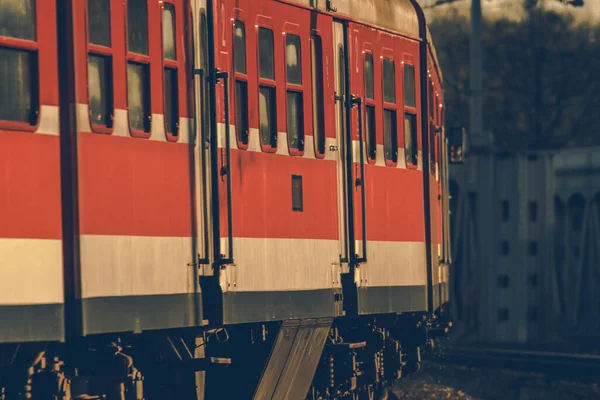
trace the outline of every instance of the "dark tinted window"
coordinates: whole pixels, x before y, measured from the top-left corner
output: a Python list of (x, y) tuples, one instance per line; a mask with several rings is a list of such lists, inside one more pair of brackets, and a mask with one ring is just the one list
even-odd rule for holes
[(129, 117), (131, 129), (149, 131), (150, 129), (150, 123), (149, 116), (150, 116), (149, 70), (148, 65), (129, 62), (128, 65), (128, 77), (127, 75), (128, 89)]
[(23, 51), (15, 49), (0, 48), (0, 120), (20, 122), (28, 122), (34, 125), (37, 121), (38, 94), (37, 83), (37, 54), (33, 52)]
[(415, 79), (414, 68), (411, 64), (404, 64), (404, 98), (405, 106), (416, 107), (415, 83)]
[(35, 0), (2, 0), (0, 3), (0, 36), (4, 36), (9, 37), (30, 40), (36, 40), (36, 33), (35, 29), (36, 25)]
[(236, 94), (235, 92), (236, 100), (236, 125), (237, 139), (240, 143), (244, 144), (248, 144), (248, 93), (247, 82), (238, 80), (236, 82)]
[(285, 56), (286, 62), (287, 82), (294, 84), (302, 84), (301, 55), (301, 46), (300, 37), (295, 35), (287, 34), (286, 37), (286, 49)]
[(325, 151), (325, 134), (324, 113), (323, 84), (324, 86), (323, 75), (322, 52), (322, 42), (320, 36), (314, 36), (312, 42), (311, 48), (312, 54), (312, 73), (313, 107), (313, 123), (315, 146), (316, 152), (323, 155)]
[(148, 55), (148, 25), (147, 4), (147, 0), (127, 0), (128, 10), (127, 8), (128, 24), (128, 41), (129, 51), (141, 54)]
[(234, 31), (234, 35), (235, 67), (236, 72), (246, 74), (246, 43), (245, 24), (241, 21), (235, 21)]
[(176, 50), (176, 30), (175, 9), (173, 5), (169, 3), (164, 3), (163, 16), (163, 39), (164, 59), (175, 60), (177, 59)]
[(405, 143), (406, 161), (411, 164), (417, 165), (418, 157), (417, 129), (416, 124), (416, 115), (408, 113), (405, 113), (404, 123)]
[(302, 151), (304, 142), (303, 115), (303, 97), (301, 92), (289, 91), (287, 93), (287, 131), (290, 148)]
[(164, 73), (165, 91), (164, 95), (165, 103), (165, 121), (167, 132), (173, 135), (177, 135), (178, 131), (178, 107), (177, 84), (177, 69), (165, 68)]
[(396, 101), (395, 73), (395, 68), (394, 61), (384, 58), (383, 63), (383, 77), (384, 97), (384, 101), (388, 103), (395, 103)]
[(397, 115), (395, 110), (384, 110), (384, 139), (385, 155), (385, 159), (393, 162), (397, 162), (398, 147), (397, 142)]
[(275, 78), (274, 69), (274, 53), (273, 32), (269, 29), (263, 28), (259, 28), (258, 36), (259, 58), (260, 78), (273, 79)]
[(271, 87), (261, 86), (259, 96), (259, 127), (261, 142), (263, 145), (275, 147), (277, 143), (276, 110), (275, 101), (275, 88)]
[(112, 105), (110, 101), (112, 97), (111, 92), (112, 82), (110, 62), (113, 60), (109, 57), (94, 55), (89, 54), (88, 77), (89, 105), (92, 124), (111, 126)]
[(537, 210), (538, 210), (537, 206), (537, 202), (529, 202), (529, 221), (532, 222), (536, 222), (537, 220)]
[(111, 46), (110, 24), (110, 0), (88, 0), (88, 20), (89, 42), (93, 44), (109, 47)]
[(376, 139), (376, 133), (375, 126), (376, 128), (375, 117), (375, 107), (367, 104), (366, 109), (365, 121), (366, 131), (366, 137), (368, 149), (368, 157), (374, 160), (376, 157), (376, 146), (377, 148)]
[(374, 71), (373, 58), (372, 54), (368, 53), (365, 56), (365, 81), (366, 99), (374, 99)]

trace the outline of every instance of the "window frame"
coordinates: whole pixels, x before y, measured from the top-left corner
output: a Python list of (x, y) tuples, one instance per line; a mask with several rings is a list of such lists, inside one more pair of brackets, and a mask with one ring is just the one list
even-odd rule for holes
[[(114, 10), (112, 0), (108, 0), (109, 6), (109, 19), (110, 47), (90, 43), (89, 9), (88, 4), (89, 0), (84, 0), (85, 20), (85, 32), (86, 54), (86, 99), (88, 106), (88, 115), (91, 131), (95, 133), (111, 135), (114, 131), (115, 111), (115, 92), (114, 88), (115, 62), (115, 57), (114, 44), (115, 36), (113, 31), (115, 27), (113, 20)], [(108, 92), (107, 95), (107, 101), (110, 101), (109, 107), (112, 111), (109, 117), (110, 121), (110, 125), (102, 125), (93, 123), (92, 118), (92, 114), (90, 101), (89, 78), (89, 70), (90, 56), (94, 55), (110, 60), (110, 81), (107, 85)]]
[[(404, 144), (405, 161), (407, 169), (418, 169), (418, 165), (420, 160), (418, 154), (420, 146), (419, 122), (418, 113), (419, 100), (417, 96), (418, 90), (417, 81), (418, 83), (417, 69), (412, 57), (408, 54), (404, 54), (401, 64), (402, 75), (402, 89), (401, 98), (403, 105), (403, 115), (402, 122), (403, 120), (402, 128)], [(405, 140), (406, 136), (405, 125), (404, 121), (406, 114), (410, 114), (414, 116), (415, 120), (416, 140), (415, 146), (416, 150), (416, 163), (410, 162), (408, 153), (406, 147), (406, 142)], [(406, 89), (404, 83), (405, 66), (407, 64), (412, 66), (414, 74), (415, 107), (407, 106), (405, 100), (405, 91)]]
[[(235, 15), (230, 19), (232, 30), (232, 46), (231, 69), (233, 72), (233, 84), (230, 89), (234, 107), (233, 119), (235, 126), (235, 138), (238, 149), (242, 150), (246, 150), (249, 148), (250, 138), (250, 113), (249, 109), (250, 89), (250, 84), (248, 66), (248, 51), (249, 47), (248, 34), (248, 24), (240, 9), (235, 9)], [(247, 136), (247, 144), (240, 141), (238, 136), (237, 105), (237, 81), (245, 82), (246, 86), (246, 108), (248, 129)], [(236, 64), (235, 34), (236, 24), (238, 21), (244, 24), (245, 58), (245, 64), (246, 70), (245, 74), (237, 71)]]
[[(143, 138), (147, 139), (151, 137), (153, 125), (152, 110), (152, 65), (150, 37), (150, 7), (147, 0), (145, 0), (147, 16), (147, 27), (148, 55), (133, 52), (129, 50), (129, 13), (128, 5), (131, 0), (127, 0), (124, 7), (125, 44), (125, 51), (126, 65), (125, 78), (126, 88), (125, 92), (128, 118), (127, 123), (131, 137), (138, 138)], [(148, 71), (147, 94), (147, 99), (149, 115), (148, 130), (133, 129), (129, 112), (129, 84), (128, 69), (130, 63), (133, 63), (146, 66)], [(161, 23), (162, 21), (162, 13), (161, 15)], [(162, 38), (162, 29), (161, 36)]]
[[(299, 28), (296, 24), (284, 23), (282, 34), (283, 39), (282, 42), (284, 54), (284, 62), (285, 96), (286, 126), (286, 132), (288, 152), (290, 156), (303, 156), (305, 151), (306, 138), (305, 109), (306, 100), (305, 91), (305, 87), (306, 81), (304, 71), (304, 64), (305, 60), (303, 35), (299, 32)], [(288, 107), (288, 93), (300, 94), (302, 101), (302, 115), (298, 119), (299, 125), (302, 129), (301, 136), (299, 131), (300, 145), (298, 149), (292, 148), (289, 133), (289, 128), (287, 123)], [(288, 35), (296, 36), (300, 42), (300, 64), (301, 84), (290, 83), (288, 78), (287, 63), (287, 39)]]
[[(399, 160), (399, 151), (398, 124), (399, 126), (398, 113), (399, 108), (398, 101), (398, 84), (396, 62), (394, 55), (394, 50), (383, 47), (380, 56), (382, 94), (381, 92), (382, 105), (383, 125), (382, 129), (383, 135), (383, 147), (385, 166), (390, 167), (397, 167)], [(386, 143), (385, 126), (385, 116), (387, 110), (395, 113), (396, 119), (395, 129), (396, 143), (395, 149), (391, 148), (395, 153), (395, 160), (387, 158), (385, 154)], [(394, 89), (395, 103), (390, 103), (385, 100), (385, 85), (386, 87), (384, 68), (385, 60), (388, 60), (392, 62), (394, 67)], [(391, 135), (395, 135), (393, 131)]]
[[(181, 131), (180, 125), (182, 105), (180, 89), (180, 82), (183, 68), (181, 67), (182, 59), (182, 46), (177, 42), (177, 38), (182, 36), (180, 31), (182, 28), (183, 19), (182, 15), (183, 11), (183, 6), (177, 0), (163, 0), (160, 6), (160, 26), (161, 48), (161, 54), (162, 66), (161, 70), (162, 88), (162, 97), (163, 111), (162, 109), (164, 131), (167, 142), (178, 142)], [(176, 88), (177, 110), (177, 120), (176, 124), (177, 130), (176, 134), (169, 133), (167, 128), (166, 113), (166, 98), (165, 93), (166, 83), (165, 72), (167, 69), (174, 70), (177, 84)], [(163, 23), (164, 13), (164, 4), (169, 4), (173, 6), (175, 19), (175, 30), (174, 34), (175, 46), (175, 53), (177, 60), (171, 60), (166, 58), (164, 52), (164, 27)]]
[(40, 26), (39, 12), (40, 8), (37, 0), (34, 1), (35, 11), (35, 25), (36, 36), (35, 41), (25, 39), (15, 38), (4, 36), (0, 36), (0, 48), (27, 52), (33, 55), (36, 61), (35, 64), (37, 71), (30, 71), (31, 76), (35, 77), (35, 81), (31, 83), (30, 91), (32, 111), (35, 106), (36, 119), (34, 124), (27, 122), (20, 121), (0, 120), (0, 130), (31, 132), (35, 132), (39, 126), (41, 118), (41, 81), (40, 54), (39, 36)]
[[(275, 29), (269, 18), (258, 16), (255, 24), (256, 34), (256, 52), (257, 74), (257, 80), (258, 84), (257, 97), (259, 136), (259, 141), (262, 152), (267, 153), (276, 153), (279, 144), (278, 129), (279, 124), (278, 121), (277, 94), (277, 64), (276, 59), (277, 49)], [(275, 138), (271, 137), (272, 141), (274, 139), (274, 146), (271, 144), (263, 144), (261, 135), (260, 134), (260, 92), (262, 87), (270, 88), (274, 95), (273, 103), (275, 106), (272, 112), (273, 117), (271, 122), (275, 124)], [(271, 31), (273, 38), (273, 79), (263, 78), (261, 77), (260, 66), (260, 38), (259, 33), (261, 28)]]
[[(315, 158), (320, 159), (325, 159), (325, 155), (327, 150), (327, 140), (325, 118), (325, 70), (323, 62), (324, 56), (323, 36), (319, 30), (314, 29), (311, 33), (310, 43), (311, 45), (310, 53), (311, 73), (311, 95), (312, 108), (311, 112), (312, 116), (312, 133)], [(313, 56), (313, 48), (316, 55), (317, 50), (315, 38), (318, 38), (320, 42), (320, 67), (321, 77), (314, 76), (317, 72), (313, 66), (318, 64), (319, 60), (315, 60)], [(316, 127), (317, 123), (322, 131), (321, 134), (323, 137), (323, 151), (321, 152), (318, 146), (318, 142), (316, 134), (317, 130)], [(320, 105), (320, 112), (322, 116), (321, 121), (315, 114), (315, 112)], [(316, 91), (315, 89), (320, 84), (321, 89)], [(315, 104), (315, 100), (320, 100), (320, 104)], [(316, 80), (320, 78), (320, 82)]]
[[(363, 51), (363, 69), (364, 103), (364, 118), (365, 130), (364, 128), (365, 135), (367, 162), (369, 164), (376, 164), (378, 151), (377, 150), (378, 145), (377, 140), (377, 113), (376, 78), (375, 80), (376, 72), (376, 58), (370, 43), (365, 43)], [(370, 157), (370, 151), (369, 146), (371, 145), (369, 137), (369, 130), (367, 124), (367, 111), (368, 107), (372, 107), (374, 111), (374, 122), (375, 134), (374, 153), (374, 157)], [(373, 99), (369, 98), (367, 94), (367, 87), (366, 85), (367, 81), (366, 77), (367, 77), (366, 65), (367, 55), (370, 55), (372, 59), (373, 89)]]

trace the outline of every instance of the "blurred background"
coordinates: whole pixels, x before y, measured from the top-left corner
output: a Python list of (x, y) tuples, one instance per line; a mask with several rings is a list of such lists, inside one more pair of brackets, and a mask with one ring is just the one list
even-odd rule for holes
[(596, 353), (600, 346), (600, 178), (600, 2), (595, 0), (422, 0), (443, 72), (447, 127), (466, 127), (468, 139), (468, 156), (464, 165), (452, 165), (450, 178), (452, 246), (453, 255), (452, 294), (455, 325), (451, 338), (458, 342)]

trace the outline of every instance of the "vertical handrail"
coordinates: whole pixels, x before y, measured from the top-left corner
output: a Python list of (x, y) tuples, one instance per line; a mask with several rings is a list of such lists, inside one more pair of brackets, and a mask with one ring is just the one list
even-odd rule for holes
[(366, 215), (365, 172), (364, 146), (363, 135), (363, 98), (352, 96), (352, 106), (358, 106), (358, 119), (359, 147), (360, 157), (359, 155), (361, 176), (360, 181), (356, 180), (356, 187), (360, 184), (361, 188), (362, 232), (362, 257), (356, 256), (356, 263), (367, 263), (367, 249), (366, 226)]
[(217, 72), (216, 76), (218, 80), (223, 80), (224, 84), (225, 131), (225, 147), (226, 166), (223, 166), (221, 172), (221, 176), (227, 175), (227, 216), (228, 238), (228, 252), (227, 257), (221, 254), (220, 264), (222, 265), (234, 263), (234, 256), (232, 224), (232, 195), (231, 172), (231, 150), (230, 127), (230, 109), (229, 78), (229, 72)]

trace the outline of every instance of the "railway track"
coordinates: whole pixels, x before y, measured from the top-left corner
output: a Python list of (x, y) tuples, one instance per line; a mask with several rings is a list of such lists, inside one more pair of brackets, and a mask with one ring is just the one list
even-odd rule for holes
[(446, 363), (511, 369), (522, 371), (543, 373), (560, 376), (577, 377), (600, 377), (600, 356), (580, 354), (517, 350), (460, 346), (446, 346), (434, 357), (439, 361)]

